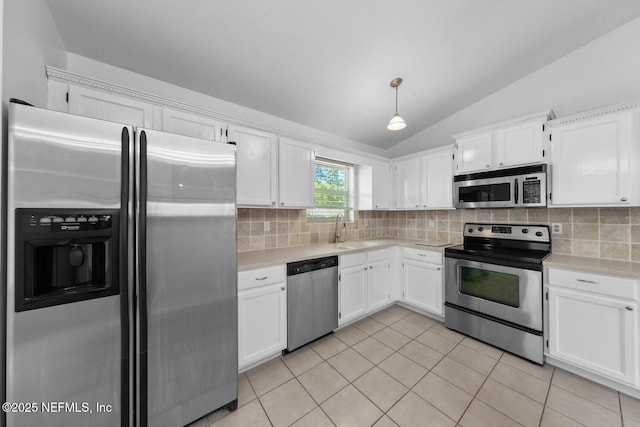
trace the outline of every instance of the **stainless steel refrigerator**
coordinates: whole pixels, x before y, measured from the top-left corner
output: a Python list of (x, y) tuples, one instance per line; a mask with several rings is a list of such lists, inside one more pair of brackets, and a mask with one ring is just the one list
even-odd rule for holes
[(6, 411), (7, 426), (182, 426), (222, 407), (234, 409), (237, 404), (237, 323), (235, 167), (235, 146), (211, 142), (11, 103), (9, 110), (7, 161), (7, 220), (6, 398), (13, 406)]

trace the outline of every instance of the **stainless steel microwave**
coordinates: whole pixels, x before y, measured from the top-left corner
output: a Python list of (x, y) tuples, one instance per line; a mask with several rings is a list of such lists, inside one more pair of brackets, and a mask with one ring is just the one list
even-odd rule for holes
[(454, 195), (456, 208), (502, 208), (525, 207), (546, 207), (546, 164), (534, 165), (454, 176)]

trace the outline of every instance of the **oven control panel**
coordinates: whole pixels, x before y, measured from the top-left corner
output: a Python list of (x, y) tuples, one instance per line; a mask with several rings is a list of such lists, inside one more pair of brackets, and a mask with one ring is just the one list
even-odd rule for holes
[(550, 242), (550, 236), (549, 227), (545, 225), (529, 225), (525, 224), (521, 225), (509, 224), (489, 224), (467, 223), (464, 228), (464, 237), (479, 237), (503, 239), (532, 241), (539, 242)]

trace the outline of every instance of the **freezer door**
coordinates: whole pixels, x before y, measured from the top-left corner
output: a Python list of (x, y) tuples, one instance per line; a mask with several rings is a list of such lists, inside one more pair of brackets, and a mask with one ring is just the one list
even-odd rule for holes
[[(108, 427), (127, 424), (128, 377), (126, 247), (120, 247), (117, 255), (108, 258), (111, 263), (120, 262), (119, 274), (112, 277), (111, 284), (113, 291), (102, 294), (97, 298), (81, 300), (65, 294), (74, 292), (56, 281), (58, 304), (44, 307), (40, 306), (24, 311), (16, 306), (16, 291), (25, 289), (24, 275), (38, 275), (46, 286), (59, 266), (76, 271), (90, 271), (84, 261), (40, 252), (40, 256), (49, 257), (53, 262), (29, 263), (15, 257), (29, 257), (25, 242), (17, 238), (16, 229), (28, 226), (28, 220), (16, 223), (16, 209), (37, 208), (45, 212), (58, 212), (63, 207), (70, 217), (83, 212), (99, 210), (119, 211), (122, 204), (127, 205), (127, 187), (122, 185), (121, 177), (126, 171), (126, 159), (121, 154), (133, 140), (133, 129), (127, 126), (11, 103), (9, 109), (7, 160), (7, 247), (6, 352), (6, 401), (23, 404), (6, 413), (6, 423), (8, 427), (25, 426), (81, 426)], [(79, 229), (81, 225), (65, 218), (66, 225), (35, 243), (53, 247), (57, 244), (83, 246), (64, 230)], [(119, 242), (126, 242), (126, 209), (120, 216)], [(75, 263), (75, 268), (69, 268), (69, 263)]]
[(138, 262), (140, 402), (140, 425), (171, 427), (187, 424), (237, 399), (237, 266), (236, 262), (235, 147), (228, 145), (139, 128), (137, 133), (139, 152)]

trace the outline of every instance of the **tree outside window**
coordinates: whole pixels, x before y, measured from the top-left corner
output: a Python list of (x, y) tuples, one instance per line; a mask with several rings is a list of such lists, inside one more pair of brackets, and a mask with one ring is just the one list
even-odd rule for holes
[(343, 213), (346, 220), (353, 220), (353, 192), (354, 182), (352, 165), (326, 159), (316, 158), (315, 175), (315, 208), (307, 210), (307, 217), (314, 220), (331, 219), (335, 219), (337, 214)]

